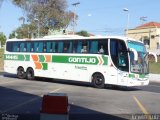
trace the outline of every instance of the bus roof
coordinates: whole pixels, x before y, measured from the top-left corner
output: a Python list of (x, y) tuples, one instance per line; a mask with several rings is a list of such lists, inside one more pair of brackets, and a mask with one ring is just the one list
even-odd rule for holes
[(39, 41), (43, 40), (41, 41), (46, 40), (79, 40), (79, 39), (83, 40), (87, 40), (100, 39), (112, 39), (110, 38), (115, 39), (123, 39), (125, 41), (129, 40), (138, 41), (132, 38), (130, 38), (123, 36), (97, 36), (85, 37), (77, 35), (53, 35), (51, 36), (46, 36), (42, 38), (38, 38), (30, 39), (29, 38), (19, 39), (15, 38), (6, 40), (9, 41)]

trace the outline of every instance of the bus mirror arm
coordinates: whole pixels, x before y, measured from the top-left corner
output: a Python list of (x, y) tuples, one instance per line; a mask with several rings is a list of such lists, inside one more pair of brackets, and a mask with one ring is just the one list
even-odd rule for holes
[(129, 48), (129, 52), (130, 51), (134, 53), (134, 60), (137, 61), (138, 59), (138, 55), (137, 51), (133, 48)]
[(155, 59), (155, 62), (159, 61), (158, 60), (156, 53), (150, 52), (148, 52), (149, 55), (153, 55)]

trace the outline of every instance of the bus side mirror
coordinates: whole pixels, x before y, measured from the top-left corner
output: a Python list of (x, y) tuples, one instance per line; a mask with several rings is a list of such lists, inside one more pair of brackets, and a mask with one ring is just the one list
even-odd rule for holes
[(148, 52), (149, 55), (153, 55), (155, 58), (155, 62), (159, 61), (158, 60), (156, 53), (150, 52)]
[(129, 48), (129, 51), (133, 52), (134, 56), (134, 60), (137, 61), (138, 59), (138, 55), (137, 51), (133, 48)]

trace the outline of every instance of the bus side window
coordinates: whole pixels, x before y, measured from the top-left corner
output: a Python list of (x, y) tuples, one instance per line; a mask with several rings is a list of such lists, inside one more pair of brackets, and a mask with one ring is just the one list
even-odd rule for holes
[(31, 42), (31, 52), (34, 52), (34, 42)]
[(52, 42), (51, 46), (52, 46), (51, 48), (51, 52), (55, 53), (56, 51), (56, 42)]
[(46, 51), (46, 47), (47, 49), (46, 45), (46, 41), (44, 41), (43, 44), (43, 51), (41, 51), (45, 53)]
[(78, 42), (79, 41), (75, 41), (71, 42), (73, 43), (73, 49), (72, 53), (76, 53), (77, 52)]
[(42, 53), (43, 51), (43, 42), (39, 42), (38, 48), (38, 52)]
[(14, 42), (13, 45), (13, 52), (19, 52), (19, 42)]
[(24, 52), (25, 43), (24, 42), (20, 42), (20, 52)]
[(90, 50), (89, 48), (89, 53), (98, 53), (98, 41), (90, 41), (90, 48), (89, 46)]
[(48, 53), (52, 52), (50, 51), (51, 49), (51, 42), (46, 42), (46, 52)]
[(31, 42), (27, 42), (26, 45), (26, 52), (30, 52), (31, 50)]
[(26, 52), (27, 51), (26, 42), (24, 42), (24, 45), (23, 52)]
[(68, 52), (71, 53), (73, 52), (73, 42), (71, 40), (69, 43), (69, 47)]
[(81, 53), (82, 45), (82, 41), (78, 41), (78, 43), (76, 53)]
[(10, 52), (13, 52), (13, 44), (12, 46), (13, 42), (7, 42), (6, 50)]
[(38, 52), (39, 51), (38, 46), (39, 43), (37, 42), (38, 41), (34, 42), (34, 45), (33, 52)]
[(58, 44), (58, 53), (62, 53), (63, 51), (63, 41), (59, 41)]
[(81, 53), (88, 53), (89, 49), (89, 41), (84, 40), (83, 42), (82, 40), (82, 46), (83, 46), (81, 50)]
[(98, 53), (108, 55), (108, 39), (104, 39), (106, 40), (99, 40), (98, 43)]
[(64, 46), (63, 53), (71, 53), (72, 49), (72, 42), (68, 41), (64, 41)]

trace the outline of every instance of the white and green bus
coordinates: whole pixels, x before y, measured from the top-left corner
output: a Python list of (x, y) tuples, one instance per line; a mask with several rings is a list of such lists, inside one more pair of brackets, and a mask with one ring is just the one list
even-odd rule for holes
[[(112, 36), (102, 36), (86, 37), (82, 37), (74, 35), (64, 35), (60, 36), (50, 36), (42, 38), (34, 39), (8, 39), (6, 43), (6, 47), (4, 57), (4, 70), (9, 73), (16, 74), (18, 78), (22, 79), (26, 78), (31, 80), (36, 77), (40, 77), (71, 80), (80, 81), (91, 82), (94, 86), (99, 88), (103, 88), (105, 84), (108, 84), (124, 86), (141, 86), (149, 84), (149, 74), (148, 61), (147, 59), (148, 53), (143, 43), (137, 41), (126, 37)], [(85, 52), (82, 52), (82, 49), (85, 49)]]

